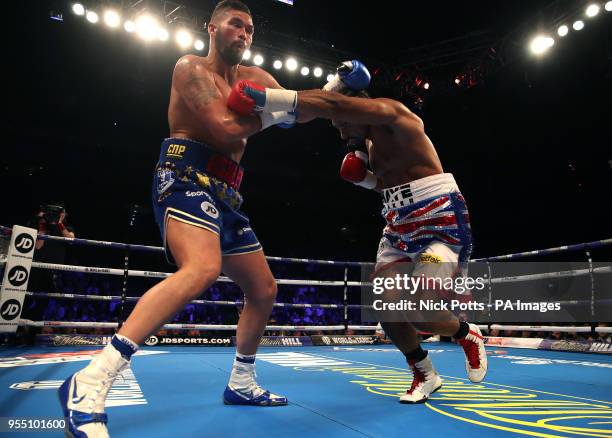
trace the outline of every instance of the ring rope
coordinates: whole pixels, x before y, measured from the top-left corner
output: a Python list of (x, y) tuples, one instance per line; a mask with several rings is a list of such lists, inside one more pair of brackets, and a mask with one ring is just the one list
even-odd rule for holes
[[(121, 300), (122, 296), (107, 296), (65, 293), (35, 292), (27, 291), (26, 296), (66, 299), (78, 299), (94, 301), (104, 301)], [(343, 308), (343, 305), (333, 304), (319, 304), (281, 303), (274, 303), (274, 307), (295, 308)], [(207, 305), (233, 306), (244, 305), (243, 301), (192, 300), (188, 303)], [(137, 301), (142, 297), (126, 297), (126, 301), (135, 302)]]
[[(19, 326), (41, 327), (78, 328), (116, 328), (120, 325), (115, 322), (101, 322), (79, 321), (34, 321), (26, 319), (22, 319), (19, 322)], [(345, 325), (321, 326), (312, 326), (268, 325), (264, 330), (277, 331), (283, 330), (290, 331), (341, 331), (345, 330)], [(238, 325), (221, 325), (199, 324), (166, 324), (161, 327), (165, 329), (192, 330), (236, 330)]]
[[(612, 245), (612, 238), (570, 245), (503, 255), (481, 258), (470, 260), (470, 262), (498, 261), (537, 255), (544, 255), (568, 251), (573, 251), (591, 249), (605, 246)], [(130, 244), (115, 242), (76, 238), (67, 238), (58, 236), (40, 235), (36, 238), (43, 240), (59, 241), (79, 245), (89, 245), (140, 251), (157, 252), (163, 253), (164, 248), (155, 246)], [(266, 256), (267, 259), (271, 261), (301, 263), (306, 263), (348, 266), (371, 266), (375, 263), (367, 262), (340, 261), (308, 259)], [(0, 225), (0, 233), (7, 235), (11, 234), (12, 228)]]
[[(493, 278), (489, 280), (493, 284), (520, 282), (547, 279), (557, 279), (596, 274), (607, 274), (612, 273), (612, 265), (594, 268), (562, 271), (538, 274), (530, 274), (519, 276), (512, 276)], [(32, 267), (49, 270), (76, 272), (122, 276), (124, 275), (124, 269), (59, 264), (36, 262), (32, 262)], [(371, 286), (371, 282), (346, 281), (336, 281), (293, 279), (277, 279), (276, 282), (281, 285), (299, 285), (340, 286), (350, 286), (352, 287)], [(136, 270), (129, 270), (128, 275), (134, 277), (166, 278), (173, 273)], [(233, 282), (227, 277), (221, 276), (216, 280), (219, 282)]]

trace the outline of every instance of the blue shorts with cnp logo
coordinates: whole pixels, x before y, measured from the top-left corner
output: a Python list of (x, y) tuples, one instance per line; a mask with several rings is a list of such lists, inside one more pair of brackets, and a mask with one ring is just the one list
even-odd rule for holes
[[(161, 233), (168, 261), (175, 263), (166, 242), (166, 228), (169, 220), (172, 219), (208, 230), (220, 236), (222, 255), (236, 255), (259, 251), (263, 249), (250, 225), (248, 217), (239, 210), (242, 203), (242, 196), (226, 183), (198, 169), (204, 167), (205, 163), (200, 162), (208, 156), (194, 149), (204, 147), (207, 153), (211, 151), (205, 144), (183, 139), (170, 138), (163, 142), (160, 160), (155, 171), (152, 190), (152, 198), (155, 217)], [(174, 154), (168, 154), (168, 150), (184, 150), (179, 161)]]

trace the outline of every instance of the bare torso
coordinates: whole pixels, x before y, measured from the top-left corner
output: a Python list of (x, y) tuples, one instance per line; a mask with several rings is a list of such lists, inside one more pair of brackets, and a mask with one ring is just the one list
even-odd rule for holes
[[(175, 85), (176, 80), (173, 76), (168, 113), (168, 118), (170, 133), (170, 137), (185, 138), (195, 140), (206, 144), (213, 149), (237, 162), (241, 161), (247, 142), (247, 137), (238, 140), (226, 141), (215, 136), (209, 123), (204, 122), (187, 104)], [(210, 69), (204, 57), (193, 57), (191, 61), (206, 69), (207, 72), (212, 73), (217, 92), (215, 99), (220, 111), (226, 111), (227, 99), (235, 82), (245, 79), (262, 82), (262, 71), (258, 68), (254, 67), (238, 66), (236, 76), (232, 78), (230, 83), (222, 76)]]
[(373, 171), (382, 182), (381, 188), (388, 188), (444, 172), (436, 151), (432, 143), (424, 133), (413, 133), (407, 134), (405, 130), (399, 129), (392, 129), (386, 126), (371, 126), (367, 142), (370, 161)]

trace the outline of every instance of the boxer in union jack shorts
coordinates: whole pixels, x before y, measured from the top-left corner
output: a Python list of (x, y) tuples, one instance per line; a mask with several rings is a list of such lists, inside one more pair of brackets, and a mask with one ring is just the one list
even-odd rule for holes
[[(340, 66), (335, 77), (321, 90), (298, 91), (291, 100), (278, 91), (247, 81), (236, 84), (227, 104), (238, 113), (268, 112), (275, 117), (283, 111), (296, 115), (298, 121), (304, 122), (314, 118), (329, 118), (348, 144), (364, 144), (346, 155), (340, 169), (341, 177), (355, 184), (383, 193), (383, 213), (386, 223), (378, 252), (375, 278), (392, 279), (408, 265), (411, 277), (454, 278), (464, 275), (472, 247), (471, 232), (466, 204), (452, 175), (444, 172), (434, 146), (425, 133), (422, 120), (399, 102), (391, 99), (370, 99), (366, 91), (371, 75), (360, 61), (347, 61)], [(381, 322), (386, 334), (405, 356), (414, 377), (411, 387), (399, 398), (402, 403), (421, 403), (442, 386), (442, 381), (427, 354), (420, 345), (416, 329), (455, 338), (462, 346), (466, 356), (466, 369), (471, 382), (481, 382), (487, 372), (487, 358), (481, 333), (476, 325), (462, 322), (449, 310), (439, 310), (418, 318), (407, 310), (399, 320)], [(423, 300), (442, 291), (419, 290), (416, 294), (417, 299)]]

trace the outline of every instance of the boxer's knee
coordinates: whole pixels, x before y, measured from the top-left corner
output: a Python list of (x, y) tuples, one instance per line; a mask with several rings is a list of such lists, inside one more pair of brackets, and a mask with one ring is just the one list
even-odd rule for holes
[(269, 276), (247, 286), (245, 291), (244, 291), (248, 301), (253, 304), (270, 305), (270, 306), (275, 302), (278, 290), (277, 283), (273, 276)]
[(198, 296), (218, 279), (221, 271), (219, 266), (212, 265), (208, 266), (187, 265), (180, 268), (178, 272), (180, 272), (183, 280), (185, 294), (188, 298), (192, 299)]

